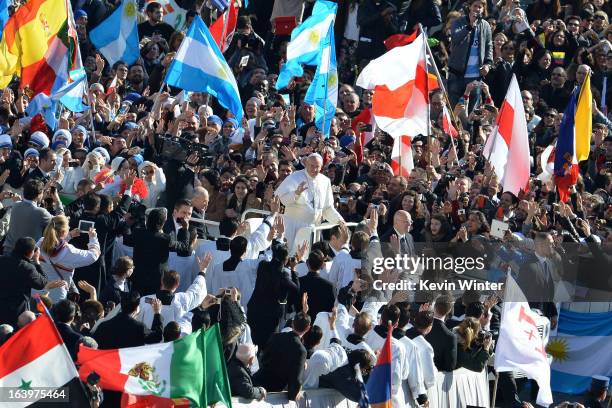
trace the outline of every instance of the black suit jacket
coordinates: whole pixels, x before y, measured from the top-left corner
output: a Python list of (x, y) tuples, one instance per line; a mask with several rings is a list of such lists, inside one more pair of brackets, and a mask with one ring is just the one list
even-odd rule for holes
[(250, 372), (246, 366), (234, 356), (229, 362), (227, 367), (230, 386), (232, 396), (243, 397), (241, 398), (260, 400), (263, 396), (262, 390), (260, 388), (253, 385), (252, 377)]
[(39, 167), (37, 167), (25, 175), (24, 179), (24, 183), (29, 180), (34, 179), (40, 180), (41, 182), (46, 183), (50, 180), (50, 176), (45, 175)]
[(10, 255), (0, 256), (0, 324), (9, 324), (15, 328), (18, 316), (24, 311), (29, 310), (29, 306), (31, 289), (35, 289), (39, 290), (44, 288), (48, 280), (46, 275), (39, 265), (34, 264), (26, 259), (20, 259)]
[(308, 302), (309, 310), (308, 312), (313, 322), (319, 312), (331, 312), (334, 306), (335, 301), (334, 288), (333, 284), (327, 280), (323, 278), (317, 273), (313, 272), (310, 272), (306, 275), (299, 278), (299, 282), (300, 294), (298, 299), (301, 299), (304, 293), (308, 293)]
[(329, 388), (334, 389), (342, 394), (346, 398), (355, 402), (359, 401), (361, 394), (361, 389), (359, 381), (355, 378), (355, 369), (348, 364), (340, 367), (328, 374), (320, 376), (319, 381), (319, 386), (322, 388)]
[(307, 352), (302, 343), (300, 337), (293, 331), (291, 332), (277, 333), (273, 335), (267, 345), (260, 363), (260, 370), (255, 374), (253, 378), (256, 385), (262, 386), (269, 392), (281, 392), (286, 386), (289, 400), (294, 400), (301, 389), (303, 375)]
[(68, 324), (56, 321), (55, 323), (58, 330), (63, 340), (70, 355), (75, 362), (76, 360), (78, 347), (81, 342), (83, 337), (82, 334), (75, 330)]
[(132, 276), (133, 288), (139, 291), (141, 295), (149, 295), (154, 293), (159, 289), (161, 277), (164, 271), (168, 270), (168, 259), (170, 251), (187, 251), (190, 247), (188, 230), (182, 228), (178, 231), (177, 240), (173, 240), (171, 236), (161, 232), (156, 232), (145, 229), (138, 229), (131, 234), (124, 236), (124, 243), (134, 248), (133, 257), (135, 268)]
[(94, 339), (98, 342), (99, 349), (110, 349), (141, 346), (147, 344), (152, 344), (162, 342), (162, 323), (160, 314), (155, 314), (150, 331), (142, 322), (136, 320), (126, 313), (119, 312), (116, 316), (105, 322), (101, 323), (93, 335)]
[[(559, 315), (554, 302), (553, 302), (555, 290), (552, 280), (547, 280), (542, 265), (535, 254), (526, 258), (525, 262), (521, 264), (517, 281), (518, 284), (528, 301), (531, 308), (536, 308), (540, 310), (544, 316), (550, 318)], [(547, 259), (549, 267), (553, 269), (561, 267), (562, 261), (559, 255), (555, 253), (552, 258)], [(554, 271), (559, 273), (560, 271)]]
[(439, 371), (449, 372), (455, 369), (457, 361), (457, 340), (455, 336), (440, 319), (434, 319), (432, 330), (425, 338), (432, 346), (434, 353), (434, 364)]

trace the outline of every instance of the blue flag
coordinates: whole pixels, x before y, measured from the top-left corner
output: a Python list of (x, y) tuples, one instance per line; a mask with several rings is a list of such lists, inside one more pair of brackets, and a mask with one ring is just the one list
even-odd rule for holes
[(54, 131), (57, 123), (56, 115), (57, 105), (55, 100), (43, 93), (39, 93), (31, 100), (26, 109), (26, 114), (31, 118), (35, 116), (40, 113), (44, 119), (47, 125)]
[(87, 92), (85, 77), (82, 77), (77, 80), (66, 85), (53, 94), (52, 99), (56, 101), (58, 100), (69, 110), (73, 112), (82, 112), (90, 108), (83, 104), (83, 97)]
[(138, 9), (135, 0), (123, 0), (120, 6), (108, 17), (88, 34), (92, 43), (102, 54), (111, 66), (117, 62), (122, 61), (129, 65), (134, 64), (140, 55), (138, 29), (137, 28), (137, 13)]
[(338, 95), (338, 88), (337, 67), (333, 26), (330, 26), (327, 34), (325, 38), (322, 42), (323, 45), (320, 63), (305, 96), (304, 102), (314, 106), (315, 110), (315, 125), (323, 134), (327, 139), (329, 137), (331, 122), (335, 114), (336, 110)]
[(320, 0), (315, 3), (313, 10), (312, 15), (292, 31), (291, 36), (291, 40), (287, 47), (287, 61), (281, 68), (277, 82), (277, 89), (284, 89), (288, 84), (292, 77), (301, 77), (303, 74), (303, 65), (309, 65), (318, 66), (321, 61), (321, 57), (324, 46), (324, 40), (334, 23), (337, 8), (337, 4), (326, 0)]
[(243, 111), (238, 87), (233, 73), (206, 26), (200, 17), (196, 15), (176, 55), (167, 72), (165, 82), (169, 85), (191, 92), (204, 92), (216, 97), (220, 104), (232, 112), (240, 124), (243, 115)]
[(8, 5), (8, 0), (0, 0), (0, 39), (2, 38), (2, 34), (5, 26), (9, 18)]

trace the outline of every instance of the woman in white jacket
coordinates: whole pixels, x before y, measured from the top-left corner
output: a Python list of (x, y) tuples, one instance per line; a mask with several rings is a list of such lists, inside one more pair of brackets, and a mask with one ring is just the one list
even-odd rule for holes
[(60, 182), (62, 189), (62, 194), (68, 196), (73, 199), (76, 198), (76, 195), (78, 184), (85, 176), (84, 170), (80, 167), (71, 167), (70, 164), (72, 157), (70, 150), (62, 147), (56, 151), (58, 157), (62, 157), (61, 162), (60, 171), (62, 174), (62, 178)]
[(55, 302), (67, 297), (68, 292), (78, 292), (73, 281), (74, 269), (90, 265), (96, 261), (100, 255), (100, 247), (95, 229), (91, 228), (88, 233), (89, 237), (88, 250), (77, 249), (72, 245), (67, 242), (68, 236), (79, 234), (78, 230), (69, 231), (68, 218), (63, 215), (59, 215), (52, 218), (50, 222), (45, 229), (42, 237), (37, 244), (41, 251), (40, 257), (41, 267), (46, 274), (49, 280), (62, 280), (66, 282), (66, 286), (49, 290), (49, 297)]

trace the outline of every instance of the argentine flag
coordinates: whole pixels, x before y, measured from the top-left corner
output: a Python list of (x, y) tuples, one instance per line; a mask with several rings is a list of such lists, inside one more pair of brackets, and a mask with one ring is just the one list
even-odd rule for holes
[(612, 355), (610, 351), (612, 344), (612, 312), (590, 313), (583, 313), (561, 309), (558, 322), (558, 329), (557, 336), (551, 339), (547, 346), (547, 352), (553, 356), (551, 383), (553, 391), (571, 394), (581, 394), (588, 390), (591, 383), (591, 376), (598, 375), (612, 377)]
[(333, 26), (330, 26), (327, 34), (325, 38), (322, 42), (323, 46), (320, 63), (305, 96), (304, 102), (315, 107), (315, 125), (323, 134), (327, 139), (329, 136), (331, 121), (335, 114), (336, 110), (338, 95), (338, 86), (337, 67)]
[(205, 24), (200, 17), (196, 15), (175, 57), (168, 70), (165, 81), (169, 85), (191, 92), (204, 92), (216, 97), (220, 104), (233, 113), (238, 121), (242, 119), (243, 111), (238, 88), (235, 78), (226, 61)]
[(139, 40), (137, 26), (137, 6), (135, 0), (123, 0), (120, 6), (106, 19), (90, 32), (89, 36), (92, 43), (103, 55), (111, 66), (117, 62), (122, 61), (129, 65), (133, 64), (139, 58)]
[(58, 100), (69, 110), (73, 112), (82, 112), (90, 108), (83, 104), (83, 97), (86, 93), (87, 89), (86, 84), (86, 77), (83, 76), (73, 82), (67, 84), (56, 92), (52, 97), (54, 100)]
[(55, 115), (57, 108), (57, 104), (55, 100), (45, 94), (41, 92), (36, 95), (30, 102), (27, 107), (25, 111), (28, 117), (31, 118), (40, 113), (48, 126), (53, 130), (55, 130), (57, 124), (57, 120)]
[(337, 8), (337, 4), (326, 0), (318, 0), (313, 7), (312, 15), (292, 31), (291, 36), (291, 40), (287, 47), (287, 60), (281, 69), (277, 81), (277, 89), (281, 89), (287, 87), (292, 77), (300, 77), (304, 74), (302, 65), (308, 65), (319, 66), (324, 45), (324, 40), (334, 23)]

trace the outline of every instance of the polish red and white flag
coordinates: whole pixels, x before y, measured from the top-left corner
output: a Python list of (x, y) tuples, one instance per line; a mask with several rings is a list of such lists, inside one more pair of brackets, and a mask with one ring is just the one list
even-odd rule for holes
[(522, 190), (527, 191), (530, 174), (530, 156), (527, 125), (520, 90), (516, 77), (513, 75), (505, 98), (499, 112), (496, 125), (492, 133), (487, 140), (483, 150), (484, 157), (489, 160), (502, 185), (504, 191), (509, 191), (516, 195)]
[(428, 102), (429, 98), (425, 36), (421, 33), (416, 39), (407, 45), (396, 47), (369, 63), (360, 74), (355, 85), (365, 89), (375, 89), (372, 104), (372, 112), (379, 127), (396, 139), (403, 135), (429, 135), (429, 125)]

